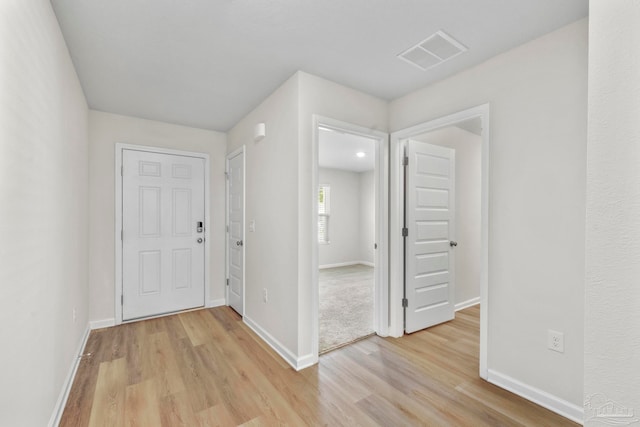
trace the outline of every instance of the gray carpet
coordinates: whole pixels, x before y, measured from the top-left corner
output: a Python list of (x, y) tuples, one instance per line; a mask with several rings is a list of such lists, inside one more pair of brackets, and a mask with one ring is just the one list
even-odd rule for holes
[(325, 269), (321, 269), (319, 273), (319, 353), (323, 353), (373, 333), (373, 319), (374, 267), (359, 265)]

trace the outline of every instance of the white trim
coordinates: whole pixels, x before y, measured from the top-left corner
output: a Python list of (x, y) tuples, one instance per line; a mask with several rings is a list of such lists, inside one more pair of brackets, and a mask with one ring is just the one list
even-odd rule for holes
[(115, 143), (115, 167), (114, 171), (115, 179), (115, 227), (114, 231), (115, 257), (115, 325), (123, 324), (121, 299), (122, 295), (122, 242), (121, 238), (122, 220), (122, 178), (121, 174), (122, 162), (122, 153), (124, 149), (139, 151), (199, 158), (204, 159), (204, 222), (205, 228), (203, 236), (205, 240), (204, 255), (204, 292), (202, 306), (210, 299), (210, 262), (209, 258), (210, 246), (209, 232), (210, 228), (210, 154), (204, 153), (129, 144)]
[(297, 358), (297, 360), (295, 369), (298, 371), (314, 365), (319, 362), (318, 361), (318, 356), (317, 356), (313, 354), (307, 354), (309, 355), (302, 356)]
[(64, 409), (66, 405), (71, 388), (83, 353), (90, 333), (89, 325), (87, 323), (87, 326), (80, 341), (80, 343), (77, 349), (68, 374), (63, 384), (63, 386), (56, 403), (48, 424), (49, 427), (54, 427), (59, 425)]
[[(242, 166), (243, 180), (243, 198), (242, 203), (243, 217), (242, 221), (243, 239), (246, 243), (246, 156), (245, 144), (225, 156), (225, 162), (225, 301), (223, 305), (229, 305), (229, 286), (226, 285), (229, 278), (229, 191), (229, 181), (228, 177), (229, 171), (229, 163), (232, 158), (241, 154), (243, 163)], [(244, 315), (246, 304), (246, 291), (245, 287), (246, 265), (246, 252), (245, 245), (242, 246), (242, 255), (243, 259), (242, 264), (242, 298), (243, 298), (241, 315)]]
[(314, 358), (313, 355), (307, 355), (300, 358), (297, 358), (294, 353), (288, 349), (264, 329), (261, 327), (254, 321), (245, 315), (243, 318), (243, 322), (275, 351), (290, 365), (297, 371), (317, 363), (317, 358)]
[(480, 297), (476, 297), (471, 299), (455, 304), (455, 311), (459, 311), (476, 305), (480, 304)]
[(374, 174), (376, 201), (376, 220), (375, 241), (377, 245), (374, 255), (375, 259), (374, 322), (374, 331), (381, 336), (387, 336), (389, 329), (389, 315), (388, 311), (389, 291), (389, 278), (388, 274), (389, 260), (388, 228), (389, 184), (389, 134), (380, 131), (314, 114), (312, 118), (312, 132), (311, 165), (312, 175), (309, 201), (312, 207), (311, 252), (311, 322), (312, 354), (317, 361), (319, 353), (318, 311), (319, 303), (319, 291), (318, 274), (319, 270), (317, 217), (318, 213), (317, 199), (316, 195), (319, 184), (318, 164), (319, 152), (319, 126), (376, 140), (375, 157), (376, 165)]
[(330, 264), (326, 264), (320, 265), (319, 264), (318, 269), (323, 269), (334, 268), (350, 266), (357, 265), (363, 265), (373, 267), (375, 267), (375, 264), (371, 262), (365, 261), (349, 261), (347, 262), (338, 263)]
[(108, 318), (106, 319), (90, 321), (89, 324), (91, 330), (101, 329), (103, 328), (112, 327), (116, 325), (115, 320), (115, 318)]
[(218, 298), (220, 299), (215, 299), (209, 300), (207, 306), (206, 304), (206, 308), (212, 308), (226, 305), (226, 298)]
[(480, 315), (480, 346), (479, 365), (480, 377), (486, 379), (488, 374), (488, 310), (489, 274), (489, 215), (490, 185), (489, 181), (490, 169), (490, 106), (488, 103), (429, 121), (391, 134), (390, 160), (390, 229), (398, 231), (390, 234), (389, 258), (390, 280), (395, 286), (390, 288), (389, 302), (390, 312), (389, 335), (400, 338), (404, 332), (404, 311), (402, 307), (403, 289), (403, 240), (400, 231), (403, 225), (403, 186), (401, 162), (404, 143), (409, 138), (431, 131), (453, 125), (459, 122), (473, 118), (480, 118), (482, 123), (481, 144), (481, 264), (480, 291), (480, 303), (482, 307)]
[(537, 404), (579, 424), (583, 424), (584, 414), (584, 408), (567, 401), (542, 390), (536, 388), (513, 378), (490, 369), (489, 368), (487, 381), (495, 385), (511, 392)]

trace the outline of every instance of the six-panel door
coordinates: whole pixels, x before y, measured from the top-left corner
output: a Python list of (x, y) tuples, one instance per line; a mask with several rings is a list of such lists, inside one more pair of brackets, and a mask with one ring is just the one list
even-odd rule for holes
[(122, 179), (123, 209), (122, 215), (123, 223), (123, 321), (204, 306), (204, 265), (205, 261), (204, 204), (204, 160), (200, 158), (147, 152), (125, 149), (123, 153), (123, 175)]

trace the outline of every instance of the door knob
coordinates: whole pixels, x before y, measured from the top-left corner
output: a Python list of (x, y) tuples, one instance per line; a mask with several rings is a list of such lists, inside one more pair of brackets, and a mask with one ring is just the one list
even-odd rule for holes
[(459, 244), (455, 241), (450, 241), (450, 246), (453, 247), (457, 246)]
[(237, 241), (236, 240), (236, 245), (239, 246), (243, 246), (243, 241), (241, 240)]
[(203, 239), (202, 238), (198, 238), (197, 241), (197, 243), (201, 244), (203, 241)]

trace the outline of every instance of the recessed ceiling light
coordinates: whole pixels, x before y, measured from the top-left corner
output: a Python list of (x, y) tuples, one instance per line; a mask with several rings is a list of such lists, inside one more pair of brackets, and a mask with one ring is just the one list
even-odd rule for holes
[(365, 157), (365, 153), (363, 152), (358, 152), (357, 151), (356, 156), (360, 158)]

